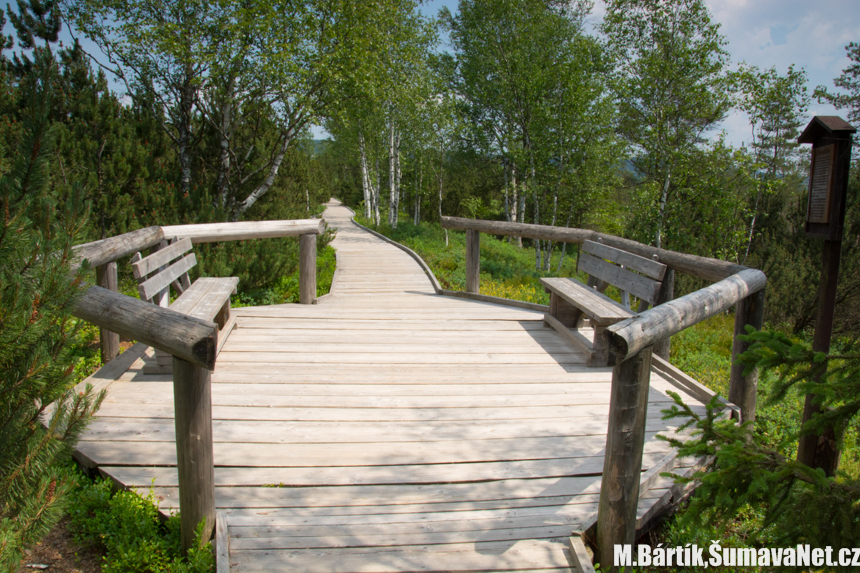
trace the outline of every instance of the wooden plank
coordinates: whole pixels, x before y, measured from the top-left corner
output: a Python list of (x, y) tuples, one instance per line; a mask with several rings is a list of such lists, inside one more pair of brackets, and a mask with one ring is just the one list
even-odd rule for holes
[[(595, 476), (600, 474), (603, 466), (603, 456), (507, 462), (464, 463), (450, 464), (308, 468), (300, 467), (215, 467), (215, 484), (221, 486), (256, 486), (279, 485), (292, 486), (376, 484), (431, 484), (465, 482), (479, 480), (494, 480), (567, 477), (576, 476)], [(175, 467), (114, 466), (103, 465), (98, 468), (105, 476), (111, 476), (119, 482), (129, 486), (147, 487), (153, 484), (157, 486), (178, 486)], [(662, 459), (666, 451), (644, 454), (643, 468), (647, 468)]]
[(666, 265), (652, 259), (644, 257), (603, 244), (588, 240), (582, 244), (582, 251), (601, 259), (607, 259), (613, 262), (627, 267), (658, 281), (662, 281), (665, 275), (667, 269)]
[[(246, 341), (238, 337), (231, 342), (229, 352), (249, 352), (264, 353), (268, 352), (285, 353), (325, 353), (333, 355), (356, 354), (409, 354), (415, 356), (425, 354), (508, 354), (538, 354), (571, 352), (570, 344), (558, 339), (539, 343), (516, 345), (512, 344), (498, 345), (491, 340), (475, 343), (450, 344), (443, 340), (412, 345), (405, 340), (400, 343), (376, 343), (376, 341), (364, 343), (330, 342), (314, 342), (310, 343), (294, 342), (288, 343), (264, 341)], [(581, 352), (577, 347), (576, 352)]]
[[(599, 477), (581, 477), (545, 478), (493, 481), (424, 485), (367, 485), (321, 486), (310, 488), (259, 487), (240, 487), (220, 486), (216, 488), (217, 507), (238, 509), (269, 508), (334, 508), (357, 508), (365, 505), (367, 512), (379, 512), (382, 505), (386, 513), (398, 512), (398, 506), (406, 506), (402, 511), (411, 512), (417, 505), (439, 507), (460, 503), (472, 505), (487, 502), (496, 503), (496, 508), (511, 507), (527, 507), (543, 505), (565, 505), (573, 500), (581, 500), (585, 503), (593, 503), (599, 495)], [(160, 500), (166, 500), (169, 506), (177, 505), (177, 487), (153, 487), (153, 494)], [(543, 522), (517, 521), (505, 524), (505, 527), (527, 527), (541, 525)], [(661, 487), (669, 487), (674, 482), (664, 479)], [(386, 533), (375, 526), (368, 532)], [(468, 528), (478, 529), (484, 527), (477, 524)], [(516, 516), (505, 516), (503, 520), (512, 519)], [(459, 525), (456, 530), (467, 528)], [(333, 529), (344, 525), (333, 525)]]
[(502, 353), (468, 354), (447, 354), (429, 353), (420, 355), (378, 354), (343, 354), (335, 355), (320, 353), (296, 355), (288, 353), (268, 352), (234, 352), (228, 347), (221, 352), (221, 360), (232, 362), (245, 362), (277, 364), (303, 363), (308, 364), (368, 364), (494, 364), (581, 364), (585, 361), (582, 354), (571, 349), (567, 352), (555, 352), (550, 354)]
[[(419, 321), (413, 316), (411, 320), (391, 321), (368, 320), (364, 318), (351, 319), (346, 317), (340, 319), (320, 317), (293, 318), (289, 317), (268, 317), (244, 313), (245, 308), (234, 308), (232, 313), (238, 317), (239, 328), (281, 328), (295, 330), (306, 328), (329, 328), (333, 331), (344, 330), (360, 330), (420, 331), (448, 331), (457, 330), (461, 332), (484, 331), (524, 331), (543, 330), (542, 314), (526, 320), (512, 321), (491, 320), (485, 321), (431, 321)], [(317, 308), (324, 308), (324, 305), (317, 305)]]
[(542, 312), (548, 311), (547, 305), (526, 302), (481, 294), (462, 291), (455, 291), (444, 289), (440, 289), (439, 294), (450, 297), (464, 298), (484, 302), (498, 304)]
[(594, 573), (595, 571), (590, 556), (580, 535), (573, 535), (569, 537), (569, 550), (574, 564), (578, 573)]
[[(451, 440), (479, 441), (489, 439), (507, 439), (605, 435), (609, 416), (589, 416), (578, 418), (561, 418), (549, 420), (531, 420), (527, 422), (505, 421), (462, 421), (410, 423), (404, 422), (310, 422), (219, 420), (213, 420), (213, 438), (215, 443), (246, 443), (285, 444), (396, 442), (433, 442)], [(97, 416), (90, 424), (81, 441), (169, 442), (175, 439), (173, 424), (168, 420), (161, 418), (135, 418), (121, 419)], [(646, 420), (646, 432), (669, 432), (678, 426), (665, 423), (656, 413)]]
[[(214, 464), (248, 467), (297, 467), (320, 468), (331, 467), (442, 464), (547, 460), (571, 460), (598, 456), (605, 446), (605, 437), (601, 435), (587, 436), (534, 438), (522, 437), (505, 440), (483, 440), (478, 443), (467, 441), (360, 443), (333, 444), (329, 443), (299, 444), (243, 443), (216, 448)], [(134, 447), (129, 449), (130, 442), (114, 441), (86, 441), (78, 444), (78, 451), (97, 463), (108, 463), (118, 465), (176, 465), (176, 449), (163, 442), (135, 442)], [(666, 442), (653, 440), (646, 444), (645, 451), (649, 453), (669, 451)], [(652, 439), (655, 434), (646, 434), (646, 439)]]
[[(443, 409), (521, 407), (599, 406), (609, 404), (610, 396), (609, 391), (591, 392), (574, 392), (557, 395), (436, 395), (390, 395), (386, 396), (366, 395), (338, 396), (335, 392), (327, 396), (254, 393), (228, 393), (216, 390), (213, 400), (214, 405), (254, 406), (273, 408), (281, 407), (296, 408), (370, 408)], [(169, 391), (159, 395), (149, 391), (128, 391), (120, 387), (115, 387), (106, 403), (134, 401), (140, 404), (161, 404), (169, 402)], [(655, 394), (651, 401), (669, 404), (670, 398), (661, 394)]]
[(549, 526), (518, 529), (493, 529), (473, 531), (406, 533), (396, 532), (385, 535), (369, 535), (357, 536), (353, 534), (338, 536), (300, 536), (266, 537), (257, 538), (244, 535), (233, 540), (232, 547), (234, 551), (251, 550), (285, 550), (308, 549), (327, 549), (357, 547), (378, 547), (383, 548), (399, 546), (452, 544), (457, 543), (480, 543), (544, 539), (555, 539), (570, 534), (571, 525), (549, 525)]
[(563, 337), (578, 350), (583, 353), (586, 358), (590, 360), (593, 353), (593, 342), (586, 337), (577, 329), (571, 329), (565, 326), (550, 314), (545, 314), (544, 319), (547, 324), (553, 328)]
[(145, 281), (138, 286), (144, 300), (148, 300), (167, 287), (185, 273), (196, 265), (196, 257), (194, 253), (190, 253), (177, 261), (151, 278)]
[(226, 322), (224, 326), (220, 329), (218, 333), (218, 337), (217, 352), (220, 353), (226, 343), (232, 332), (234, 332), (236, 328), (237, 323), (237, 319), (235, 316), (231, 316)]
[[(513, 545), (509, 542), (490, 542), (481, 544), (481, 553), (476, 552), (473, 543), (463, 544), (393, 547), (384, 550), (374, 549), (324, 549), (302, 552), (290, 552), (289, 563), (291, 569), (308, 573), (343, 573), (360, 571), (366, 573), (384, 573), (406, 571), (500, 571), (556, 568), (565, 571), (570, 567), (565, 546), (560, 540), (519, 541)], [(231, 559), (237, 571), (274, 571), (283, 566), (285, 555), (278, 552), (248, 551), (235, 551)]]
[[(652, 369), (664, 376), (670, 383), (692, 396), (697, 400), (703, 403), (708, 403), (717, 393), (706, 387), (670, 363), (659, 357), (652, 356)], [(726, 406), (730, 406), (730, 403), (721, 397), (721, 402)]]
[(590, 275), (602, 280), (653, 304), (657, 299), (660, 288), (660, 283), (607, 262), (583, 252), (579, 258), (578, 269), (586, 272)]
[(308, 219), (304, 220), (286, 220), (235, 222), (165, 226), (161, 227), (165, 237), (190, 238), (194, 244), (211, 242), (298, 236), (304, 234), (319, 234), (324, 232), (324, 219)]
[(630, 317), (635, 316), (632, 312), (624, 308), (612, 299), (574, 279), (560, 278), (540, 278), (541, 283), (555, 292), (566, 301), (581, 309), (591, 318), (600, 323), (608, 323)]
[[(370, 408), (300, 408), (292, 407), (272, 408), (264, 406), (219, 406), (216, 401), (212, 408), (215, 419), (260, 421), (264, 420), (283, 421), (373, 421), (378, 422), (448, 420), (518, 420), (581, 417), (600, 417), (608, 415), (608, 404), (600, 405), (549, 407), (449, 408), (394, 408), (390, 407)], [(173, 418), (173, 407), (171, 403), (141, 404), (116, 403), (106, 400), (98, 415), (106, 417), (149, 418)], [(693, 410), (700, 413), (705, 411), (704, 407), (695, 406)], [(656, 405), (669, 405), (667, 401)]]
[(179, 257), (193, 248), (190, 239), (186, 238), (172, 244), (150, 255), (131, 264), (135, 277), (145, 277)]
[(228, 525), (225, 513), (222, 511), (216, 511), (216, 526), (214, 544), (216, 568), (216, 573), (230, 573), (230, 540), (228, 530)]

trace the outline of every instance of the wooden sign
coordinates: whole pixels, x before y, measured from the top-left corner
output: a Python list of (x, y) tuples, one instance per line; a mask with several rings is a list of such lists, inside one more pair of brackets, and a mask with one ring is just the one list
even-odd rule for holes
[(848, 173), (850, 161), (852, 134), (856, 132), (855, 128), (837, 116), (815, 116), (798, 139), (798, 143), (812, 143), (812, 148), (805, 227), (805, 232), (808, 237), (834, 241), (840, 240), (843, 230), (847, 191)]
[(830, 221), (831, 205), (834, 195), (833, 191), (836, 151), (836, 145), (831, 144), (826, 146), (813, 149), (809, 180), (809, 191), (806, 222), (826, 224)]

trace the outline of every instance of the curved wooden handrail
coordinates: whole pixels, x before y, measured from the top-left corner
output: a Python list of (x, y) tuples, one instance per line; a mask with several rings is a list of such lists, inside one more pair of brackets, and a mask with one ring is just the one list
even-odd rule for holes
[(604, 334), (607, 338), (609, 350), (609, 365), (613, 366), (622, 362), (644, 349), (693, 325), (728, 309), (752, 294), (765, 288), (767, 278), (761, 270), (746, 268), (720, 281), (679, 298), (663, 303), (607, 328)]

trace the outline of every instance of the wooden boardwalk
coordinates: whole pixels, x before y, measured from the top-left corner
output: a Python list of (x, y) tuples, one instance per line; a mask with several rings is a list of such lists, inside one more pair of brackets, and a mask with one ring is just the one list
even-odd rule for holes
[[(436, 295), (427, 275), (408, 254), (353, 225), (348, 210), (332, 202), (324, 216), (337, 229), (338, 270), (331, 294), (315, 305), (283, 305), (235, 309), (239, 325), (226, 342), (212, 377), (216, 504), (228, 516), (231, 571), (362, 572), (415, 571), (571, 571), (567, 537), (596, 514), (609, 405), (611, 368), (586, 368), (583, 356), (544, 323), (539, 312)], [(79, 445), (78, 457), (124, 486), (153, 492), (164, 510), (178, 506), (171, 375), (144, 375), (142, 365), (150, 350), (138, 344), (92, 378), (109, 389), (107, 399)], [(677, 389), (655, 372), (652, 376), (643, 472), (672, 458), (668, 447), (653, 436), (668, 428), (659, 411), (670, 402), (664, 390)], [(668, 499), (670, 482), (662, 478), (641, 494), (640, 514), (651, 513)]]

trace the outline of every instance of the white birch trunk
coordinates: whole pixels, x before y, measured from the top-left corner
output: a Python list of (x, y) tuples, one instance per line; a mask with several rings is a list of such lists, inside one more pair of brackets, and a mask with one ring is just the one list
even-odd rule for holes
[(658, 224), (655, 235), (655, 247), (660, 248), (662, 247), (662, 231), (663, 229), (670, 185), (671, 175), (670, 170), (667, 174), (661, 193), (658, 215)]
[(370, 188), (369, 174), (365, 142), (364, 137), (360, 131), (358, 135), (359, 141), (360, 159), (360, 163), (362, 178), (362, 183), (364, 202), (364, 215), (366, 219), (370, 219), (372, 206), (372, 196)]
[(392, 228), (396, 228), (397, 206), (396, 162), (395, 143), (395, 130), (393, 117), (389, 117), (389, 143), (388, 147), (389, 165), (389, 198), (388, 223)]

